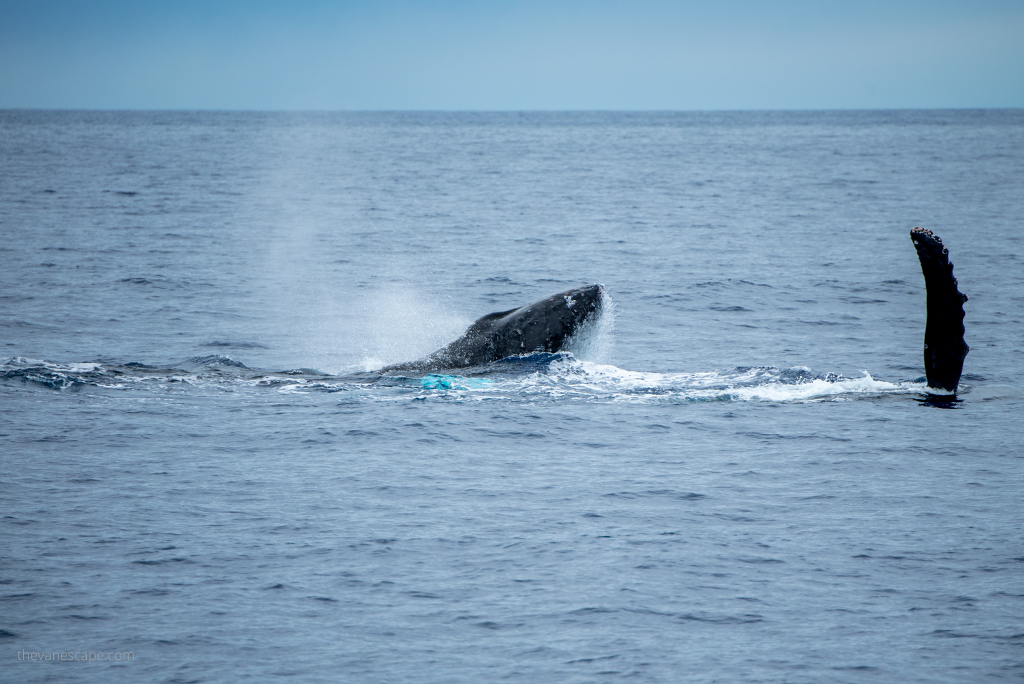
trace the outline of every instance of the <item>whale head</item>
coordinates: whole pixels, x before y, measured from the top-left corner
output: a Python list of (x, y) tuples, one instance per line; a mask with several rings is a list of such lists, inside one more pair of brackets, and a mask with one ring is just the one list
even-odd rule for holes
[(503, 350), (507, 355), (537, 352), (557, 352), (562, 350), (581, 329), (600, 315), (604, 296), (604, 288), (599, 283), (551, 295), (506, 313), (495, 323), (504, 330), (507, 344)]
[(414, 371), (461, 368), (489, 363), (507, 357), (540, 352), (554, 353), (566, 350), (567, 346), (579, 340), (580, 333), (586, 331), (600, 317), (604, 296), (603, 285), (596, 284), (569, 290), (537, 300), (524, 306), (483, 316), (471, 325), (462, 336), (447, 346), (418, 361), (396, 364), (383, 368), (381, 372)]

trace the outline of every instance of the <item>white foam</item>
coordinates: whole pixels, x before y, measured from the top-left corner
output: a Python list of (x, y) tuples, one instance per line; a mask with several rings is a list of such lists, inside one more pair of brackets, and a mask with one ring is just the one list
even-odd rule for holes
[(802, 377), (810, 372), (805, 366), (782, 370), (774, 368), (752, 368), (726, 372), (709, 372), (668, 374), (628, 371), (614, 366), (581, 361), (570, 356), (553, 362), (546, 371), (498, 382), (495, 389), (526, 394), (544, 394), (552, 398), (575, 396), (585, 398), (629, 402), (694, 401), (804, 402), (845, 399), (890, 394), (922, 393), (928, 391), (923, 383), (895, 383), (873, 379), (867, 371), (861, 378), (825, 377)]
[(100, 370), (103, 367), (98, 363), (71, 363), (66, 366), (66, 369), (72, 372), (92, 372)]
[(757, 386), (732, 389), (728, 392), (740, 401), (796, 402), (840, 398), (846, 395), (873, 395), (914, 392), (919, 390), (902, 384), (875, 380), (866, 371), (864, 377), (856, 379), (845, 379), (832, 382), (820, 378), (795, 384), (771, 383)]

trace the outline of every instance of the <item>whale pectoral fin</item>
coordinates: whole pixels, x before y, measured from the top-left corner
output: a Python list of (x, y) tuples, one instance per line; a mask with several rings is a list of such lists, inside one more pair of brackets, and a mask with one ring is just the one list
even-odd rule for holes
[(963, 362), (970, 348), (964, 341), (964, 304), (969, 298), (958, 290), (958, 281), (953, 275), (953, 264), (949, 261), (948, 252), (940, 238), (927, 229), (916, 227), (910, 233), (919, 258), (925, 280), (927, 295), (927, 318), (924, 345), (924, 358), (928, 387), (955, 393), (962, 373)]

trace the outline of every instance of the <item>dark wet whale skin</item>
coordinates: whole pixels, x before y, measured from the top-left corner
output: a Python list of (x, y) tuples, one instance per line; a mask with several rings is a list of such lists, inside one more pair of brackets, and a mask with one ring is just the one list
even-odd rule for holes
[(916, 227), (910, 233), (919, 258), (926, 285), (927, 297), (927, 319), (924, 344), (924, 358), (928, 387), (955, 393), (959, 383), (965, 358), (970, 349), (964, 340), (965, 330), (963, 305), (969, 298), (958, 290), (958, 280), (953, 275), (953, 266), (948, 257), (948, 251), (940, 238), (927, 229)]
[(459, 339), (423, 359), (387, 366), (380, 372), (401, 371), (418, 371), (463, 368), (492, 362), (511, 356), (536, 352), (559, 352), (570, 342), (573, 336), (601, 308), (604, 290), (600, 283), (551, 295), (526, 305), (506, 311), (491, 313), (475, 321)]

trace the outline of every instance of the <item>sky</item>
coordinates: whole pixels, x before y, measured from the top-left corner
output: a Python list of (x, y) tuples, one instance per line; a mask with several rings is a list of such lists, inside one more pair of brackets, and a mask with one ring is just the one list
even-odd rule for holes
[(0, 0), (0, 108), (307, 110), (704, 110), (1024, 107), (1024, 0), (723, 0), (707, 1), (613, 0), (419, 0), (339, 1), (311, 0)]

